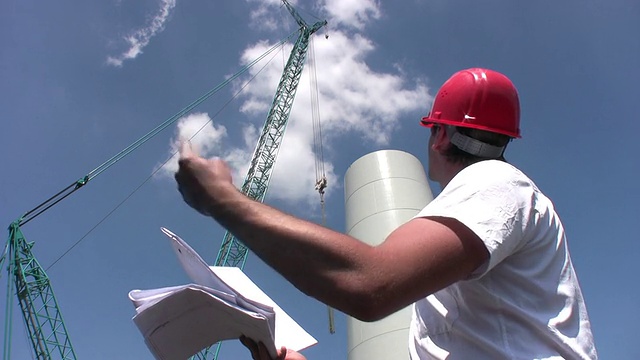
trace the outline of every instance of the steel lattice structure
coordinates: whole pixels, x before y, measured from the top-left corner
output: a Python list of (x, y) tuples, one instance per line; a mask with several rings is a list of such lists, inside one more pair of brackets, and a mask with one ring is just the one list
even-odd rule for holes
[[(0, 262), (0, 268), (6, 259), (9, 275), (7, 297), (3, 356), (3, 360), (10, 360), (11, 350), (12, 299), (17, 296), (36, 359), (41, 360), (75, 360), (76, 356), (69, 337), (48, 276), (31, 251), (34, 243), (26, 240), (21, 230), (22, 226), (84, 186), (89, 180), (98, 175), (216, 92), (221, 87), (216, 87), (170, 118), (137, 141), (79, 180), (73, 183), (12, 223), (9, 227), (9, 238)], [(320, 21), (309, 26), (288, 2), (283, 0), (285, 6), (300, 26), (299, 35), (294, 45), (281, 78), (270, 110), (264, 125), (242, 188), (243, 193), (254, 200), (262, 202), (266, 194), (270, 178), (284, 134), (304, 65), (311, 35), (325, 25), (327, 21)], [(243, 269), (249, 250), (231, 234), (226, 232), (215, 265), (220, 266), (235, 266)], [(192, 358), (202, 360), (217, 359), (220, 347), (220, 343), (206, 349)]]
[[(325, 25), (327, 21), (320, 21), (309, 26), (287, 1), (283, 0), (283, 2), (300, 27), (300, 33), (293, 47), (277, 88), (269, 113), (265, 122), (248, 171), (242, 187), (242, 192), (250, 198), (260, 202), (264, 200), (268, 187), (271, 175), (285, 131), (303, 69), (311, 35)], [(215, 266), (233, 266), (243, 269), (249, 252), (248, 248), (231, 233), (226, 232), (215, 262)], [(206, 349), (192, 358), (197, 360), (218, 359), (220, 343)]]
[[(9, 296), (15, 291), (35, 354), (35, 359), (50, 360), (56, 359), (65, 360), (75, 360), (76, 356), (69, 337), (51, 285), (49, 278), (32, 253), (33, 243), (28, 243), (22, 233), (20, 224), (17, 220), (9, 226), (10, 236), (8, 254), (9, 272), (14, 278), (14, 282), (8, 280)], [(5, 346), (3, 358), (8, 360), (10, 355), (11, 329), (5, 329)], [(7, 316), (10, 316), (10, 304), (8, 304)]]

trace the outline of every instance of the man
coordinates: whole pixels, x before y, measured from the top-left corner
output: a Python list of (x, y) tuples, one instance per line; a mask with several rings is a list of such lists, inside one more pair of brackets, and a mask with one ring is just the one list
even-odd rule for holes
[[(442, 192), (414, 218), (391, 233), (381, 245), (371, 246), (345, 235), (299, 219), (247, 198), (233, 186), (228, 166), (220, 159), (204, 160), (184, 148), (176, 178), (184, 200), (202, 214), (210, 216), (233, 233), (257, 255), (303, 292), (345, 313), (364, 321), (378, 320), (410, 304), (414, 304), (410, 332), (409, 351), (412, 359), (596, 359), (597, 355), (583, 298), (569, 255), (562, 225), (551, 203), (528, 177), (504, 160), (503, 153), (510, 139), (519, 137), (519, 101), (516, 89), (507, 77), (492, 70), (475, 68), (457, 72), (439, 90), (429, 115), (422, 119), (422, 125), (432, 128), (428, 144), (428, 176), (442, 186)], [(267, 358), (262, 345), (243, 337), (242, 342), (250, 349), (254, 358)], [(300, 354), (281, 349), (279, 359), (302, 359)]]

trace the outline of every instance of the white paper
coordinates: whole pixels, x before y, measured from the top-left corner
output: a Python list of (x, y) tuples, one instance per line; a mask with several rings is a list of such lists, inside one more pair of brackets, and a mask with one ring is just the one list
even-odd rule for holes
[(228, 283), (233, 283), (235, 289), (246, 297), (252, 300), (272, 307), (275, 314), (275, 344), (278, 349), (283, 346), (298, 351), (308, 347), (317, 343), (316, 339), (306, 332), (303, 328), (260, 289), (238, 268), (234, 267), (210, 267), (215, 274), (224, 281)]
[(238, 268), (232, 267), (209, 267), (199, 255), (182, 239), (167, 229), (161, 228), (162, 232), (167, 235), (182, 267), (194, 284), (146, 290), (133, 290), (128, 294), (136, 309), (136, 314), (133, 319), (145, 339), (147, 345), (157, 360), (186, 359), (203, 349), (219, 341), (238, 338), (244, 335), (254, 340), (263, 342), (272, 356), (276, 357), (276, 349), (282, 346), (298, 351), (316, 344), (316, 340), (289, 316)]
[(236, 306), (219, 300), (202, 290), (187, 285), (185, 288), (166, 297), (151, 307), (135, 316), (134, 321), (143, 335), (146, 343), (156, 359), (165, 360), (186, 359), (208, 346), (222, 340), (237, 339), (243, 334), (257, 341), (262, 341), (267, 347), (273, 357), (276, 351), (266, 318), (261, 314), (239, 310)]

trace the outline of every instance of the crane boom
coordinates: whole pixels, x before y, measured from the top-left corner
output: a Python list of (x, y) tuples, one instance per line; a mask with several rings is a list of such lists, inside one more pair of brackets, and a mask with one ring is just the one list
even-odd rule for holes
[[(265, 122), (252, 158), (251, 164), (242, 187), (242, 192), (252, 199), (262, 202), (266, 194), (271, 175), (288, 121), (306, 57), (310, 36), (328, 22), (319, 21), (309, 27), (295, 10), (287, 1), (283, 0), (284, 4), (294, 17), (300, 26), (300, 34), (291, 52), (276, 91), (272, 105)], [(234, 266), (243, 268), (248, 252), (246, 246), (236, 239), (233, 234), (227, 232), (224, 237), (215, 262), (216, 266)]]
[[(11, 356), (11, 307), (13, 294), (17, 295), (36, 359), (41, 360), (75, 360), (76, 356), (70, 340), (48, 277), (32, 253), (33, 242), (27, 242), (19, 227), (59, 202), (87, 183), (91, 176), (88, 175), (69, 186), (9, 226), (9, 238), (5, 252), (0, 259), (0, 268), (7, 259), (9, 275), (15, 281), (8, 280), (3, 360), (9, 360)], [(263, 202), (271, 175), (289, 117), (303, 68), (311, 35), (325, 25), (327, 21), (319, 21), (309, 26), (287, 1), (283, 0), (284, 5), (294, 18), (300, 27), (300, 33), (293, 47), (281, 78), (271, 107), (252, 158), (250, 167), (242, 187), (243, 193), (254, 200)], [(219, 266), (234, 266), (243, 268), (248, 252), (247, 248), (231, 234), (226, 232), (215, 263)], [(92, 176), (96, 176), (142, 143), (147, 140), (145, 136), (92, 172)], [(150, 134), (156, 133), (180, 117), (176, 115), (154, 130)], [(208, 359), (211, 347), (192, 357), (196, 359)], [(209, 92), (191, 105), (196, 106), (214, 92)], [(219, 344), (212, 359), (217, 359)]]
[[(270, 178), (285, 131), (304, 65), (311, 35), (327, 24), (326, 20), (317, 22), (309, 26), (287, 0), (283, 0), (284, 5), (300, 26), (300, 33), (292, 49), (279, 83), (270, 109), (251, 160), (251, 164), (244, 181), (241, 191), (250, 198), (263, 203), (269, 184)], [(215, 266), (232, 266), (244, 268), (249, 249), (231, 233), (227, 231), (225, 234), (215, 262)], [(220, 350), (221, 342), (195, 355), (192, 359), (203, 360), (211, 359), (210, 355), (214, 354), (212, 359), (217, 359)]]

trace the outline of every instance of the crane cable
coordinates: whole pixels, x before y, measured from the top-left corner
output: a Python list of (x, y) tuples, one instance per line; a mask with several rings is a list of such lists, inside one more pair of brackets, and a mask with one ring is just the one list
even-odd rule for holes
[(82, 187), (90, 180), (94, 178), (116, 163), (185, 115), (248, 70), (272, 52), (290, 40), (293, 35), (297, 34), (297, 30), (273, 46), (260, 56), (240, 69), (240, 70), (220, 84), (207, 92), (143, 136), (127, 147), (91, 171), (86, 175), (68, 186), (26, 213), (18, 220), (20, 225), (24, 225), (61, 201)]
[[(326, 213), (324, 195), (328, 185), (324, 165), (324, 159), (322, 139), (321, 120), (319, 108), (319, 94), (317, 82), (317, 76), (315, 62), (314, 42), (312, 37), (309, 46), (309, 54), (308, 61), (310, 81), (311, 107), (313, 130), (313, 149), (315, 164), (315, 177), (316, 175), (315, 190), (319, 192), (322, 220), (322, 226), (326, 226)], [(329, 327), (329, 333), (335, 334), (334, 312), (333, 307), (327, 306)]]
[[(50, 269), (78, 245), (91, 233), (127, 201), (144, 185), (167, 163), (179, 152), (176, 150), (156, 169), (109, 212), (82, 236), (45, 269), (46, 272)], [(250, 79), (246, 81), (234, 95), (212, 116), (210, 120), (204, 123), (188, 140), (192, 140), (197, 135), (233, 101), (236, 98), (241, 94), (244, 90), (273, 60), (277, 54), (274, 54)], [(273, 48), (258, 59), (263, 59), (265, 55), (272, 52)], [(276, 45), (276, 47), (281, 46), (287, 41), (282, 41)], [(252, 64), (255, 64), (255, 60)]]
[(323, 222), (325, 222), (324, 209), (324, 195), (327, 185), (327, 181), (324, 166), (324, 158), (322, 140), (322, 135), (319, 105), (319, 101), (316, 69), (315, 64), (315, 60), (314, 43), (312, 38), (309, 47), (309, 56), (308, 60), (310, 80), (311, 104), (313, 131), (313, 149), (315, 161), (315, 172), (316, 180), (315, 189), (319, 192), (322, 206)]

